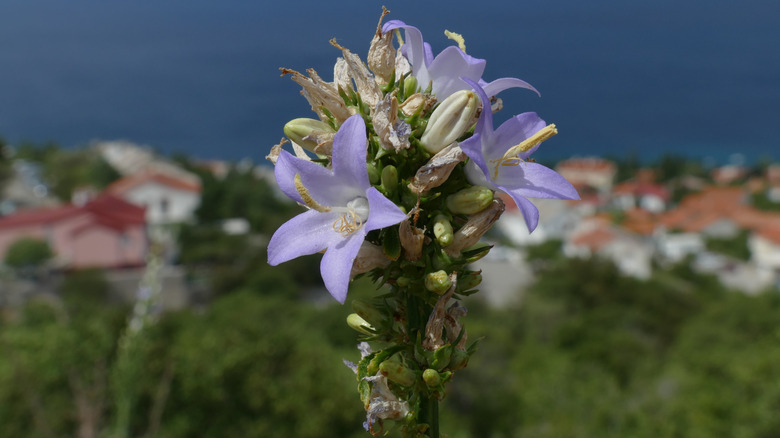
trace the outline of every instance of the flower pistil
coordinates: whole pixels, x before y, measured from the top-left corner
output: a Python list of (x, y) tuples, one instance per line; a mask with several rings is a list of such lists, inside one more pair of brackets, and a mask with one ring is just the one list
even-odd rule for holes
[(546, 126), (519, 144), (512, 147), (499, 159), (491, 160), (491, 163), (495, 164), (493, 178), (498, 178), (499, 166), (516, 166), (525, 161), (519, 155), (530, 150), (558, 133), (555, 123)]

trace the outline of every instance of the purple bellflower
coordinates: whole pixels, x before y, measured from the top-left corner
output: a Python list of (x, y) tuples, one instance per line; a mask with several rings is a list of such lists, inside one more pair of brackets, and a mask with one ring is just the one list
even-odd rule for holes
[[(553, 170), (527, 159), (539, 146), (542, 142), (556, 133), (555, 125), (548, 125), (533, 112), (522, 113), (511, 118), (494, 131), (492, 112), (483, 110), (477, 123), (474, 135), (461, 143), (460, 147), (470, 159), (466, 166), (466, 176), (471, 183), (507, 193), (513, 199), (520, 210), (530, 231), (534, 230), (538, 224), (539, 214), (538, 210), (526, 197), (579, 200), (577, 190), (565, 179)], [(485, 109), (491, 107), (488, 95), (474, 80), (462, 79), (479, 94)]]
[(382, 32), (384, 33), (401, 28), (405, 30), (406, 40), (400, 49), (412, 67), (412, 73), (422, 88), (427, 87), (431, 82), (433, 94), (441, 101), (457, 91), (470, 88), (460, 79), (464, 77), (479, 83), (489, 96), (494, 96), (506, 89), (516, 87), (527, 88), (539, 94), (537, 90), (525, 81), (515, 78), (501, 78), (488, 83), (481, 79), (486, 64), (485, 60), (472, 57), (466, 54), (461, 48), (454, 46), (449, 46), (434, 58), (431, 46), (423, 40), (421, 32), (415, 27), (406, 24), (399, 20), (390, 20), (383, 25)]
[(290, 198), (307, 206), (309, 210), (293, 218), (281, 226), (273, 235), (268, 246), (268, 262), (274, 266), (300, 256), (313, 254), (325, 250), (321, 265), (321, 275), (328, 290), (334, 298), (343, 304), (346, 298), (353, 263), (368, 232), (399, 223), (407, 217), (402, 211), (370, 184), (366, 166), (367, 138), (365, 122), (358, 114), (346, 119), (334, 137), (332, 152), (332, 171), (306, 159), (297, 158), (285, 151), (281, 152), (275, 165), (275, 176), (281, 190)]

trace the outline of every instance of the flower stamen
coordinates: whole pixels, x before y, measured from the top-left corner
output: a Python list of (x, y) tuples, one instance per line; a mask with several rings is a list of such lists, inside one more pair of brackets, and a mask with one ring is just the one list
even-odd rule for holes
[(340, 218), (333, 223), (333, 229), (338, 232), (343, 236), (346, 237), (358, 230), (363, 226), (363, 222), (359, 215), (354, 210), (350, 208), (346, 213), (339, 217)]
[(301, 178), (300, 174), (296, 174), (294, 178), (294, 184), (297, 191), (300, 195), (304, 202), (307, 207), (316, 211), (325, 213), (331, 211), (331, 207), (323, 206), (315, 201), (310, 194), (303, 184)]
[(498, 178), (499, 166), (516, 166), (525, 161), (519, 155), (530, 150), (558, 133), (555, 124), (550, 124), (540, 130), (530, 137), (519, 144), (512, 147), (499, 159), (490, 161), (495, 164), (494, 168), (493, 179)]

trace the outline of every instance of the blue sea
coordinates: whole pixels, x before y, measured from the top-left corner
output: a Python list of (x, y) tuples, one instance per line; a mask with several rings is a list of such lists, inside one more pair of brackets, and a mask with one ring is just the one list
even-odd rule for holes
[[(302, 70), (313, 66), (328, 80), (338, 51), (327, 43), (330, 38), (365, 56), (383, 4), (364, 0), (336, 2), (309, 1), (185, 0), (150, 1), (62, 0), (4, 0), (0, 5), (0, 135), (10, 143), (54, 141), (67, 146), (79, 146), (94, 140), (126, 139), (151, 146), (164, 153), (183, 152), (197, 157), (235, 160), (247, 157), (260, 161), (282, 135), (282, 126), (288, 119), (312, 116), (293, 81), (279, 76), (279, 66)], [(583, 1), (579, 0), (387, 1), (390, 17), (419, 27), (436, 52), (450, 44), (442, 32), (446, 29), (463, 34), (470, 55), (487, 59), (486, 80), (507, 76), (521, 77), (541, 91), (541, 98), (523, 89), (502, 92), (505, 107), (498, 121), (519, 112), (534, 111), (558, 126), (561, 134), (543, 145), (536, 158), (550, 160), (574, 156), (635, 154), (649, 160), (667, 152), (723, 162), (738, 153), (750, 160), (780, 157), (780, 2), (773, 0)]]

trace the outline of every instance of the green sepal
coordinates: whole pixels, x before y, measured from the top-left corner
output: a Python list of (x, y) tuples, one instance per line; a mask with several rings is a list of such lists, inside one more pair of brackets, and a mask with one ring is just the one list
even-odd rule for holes
[(370, 183), (372, 184), (376, 184), (380, 183), (381, 173), (379, 169), (377, 169), (376, 165), (370, 162), (368, 163), (367, 164), (367, 170), (369, 178)]
[(446, 344), (433, 352), (433, 359), (430, 364), (430, 366), (438, 371), (441, 371), (449, 365), (453, 351), (452, 344)]
[(397, 226), (391, 226), (383, 230), (383, 237), (382, 241), (383, 245), (383, 249), (386, 256), (392, 260), (396, 260), (400, 257), (401, 251), (401, 247), (400, 238)]
[(466, 263), (471, 263), (480, 259), (484, 257), (492, 249), (493, 245), (488, 244), (480, 242), (467, 249), (463, 250), (461, 254), (464, 259)]

